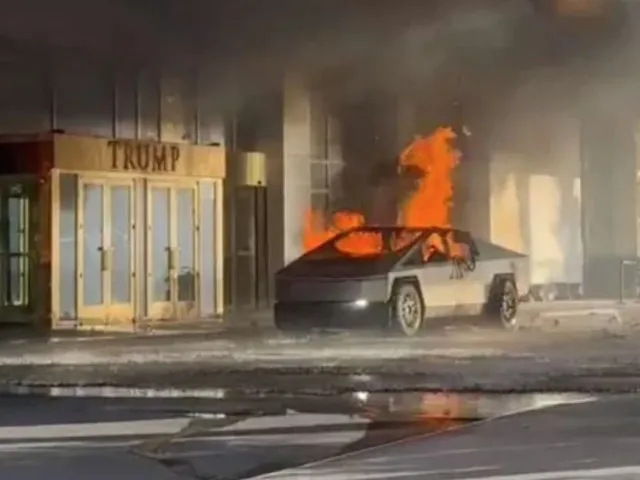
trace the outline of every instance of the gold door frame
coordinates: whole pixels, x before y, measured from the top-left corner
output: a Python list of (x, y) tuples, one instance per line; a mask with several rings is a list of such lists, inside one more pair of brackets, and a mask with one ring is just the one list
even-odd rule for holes
[[(200, 259), (199, 216), (199, 194), (198, 181), (185, 179), (168, 181), (147, 179), (146, 184), (146, 233), (144, 243), (146, 251), (145, 292), (147, 318), (152, 320), (193, 318), (198, 316), (200, 309), (200, 277), (199, 273)], [(191, 190), (193, 197), (193, 218), (194, 232), (193, 236), (194, 270), (194, 303), (178, 301), (178, 273), (175, 267), (179, 264), (179, 259), (177, 227), (177, 192), (180, 188)], [(153, 208), (152, 193), (154, 188), (167, 189), (169, 197), (168, 225), (169, 231), (169, 278), (170, 300), (161, 302), (153, 301), (153, 282), (154, 276), (153, 253)]]
[[(78, 179), (77, 210), (77, 250), (76, 254), (77, 268), (76, 276), (77, 288), (77, 315), (83, 326), (94, 324), (102, 325), (127, 323), (132, 324), (135, 314), (135, 217), (136, 208), (135, 183), (133, 179), (110, 176), (93, 176), (79, 175)], [(111, 293), (112, 270), (111, 265), (112, 254), (111, 237), (111, 189), (114, 185), (128, 188), (130, 192), (130, 267), (130, 304), (112, 304)], [(84, 261), (85, 246), (84, 221), (84, 185), (97, 185), (102, 187), (102, 244), (100, 248), (102, 253), (101, 277), (102, 283), (102, 304), (93, 306), (84, 305)]]

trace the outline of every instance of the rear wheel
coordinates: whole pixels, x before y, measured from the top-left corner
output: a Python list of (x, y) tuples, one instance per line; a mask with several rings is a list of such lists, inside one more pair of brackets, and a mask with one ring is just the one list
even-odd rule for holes
[(518, 292), (515, 283), (512, 279), (503, 279), (500, 283), (495, 296), (493, 308), (495, 314), (499, 319), (502, 325), (507, 329), (514, 330), (518, 328), (517, 314), (518, 310), (519, 298)]
[(418, 290), (412, 283), (402, 283), (396, 290), (392, 300), (392, 317), (393, 325), (399, 332), (408, 337), (412, 337), (418, 334), (422, 327), (424, 316), (424, 310), (422, 300)]

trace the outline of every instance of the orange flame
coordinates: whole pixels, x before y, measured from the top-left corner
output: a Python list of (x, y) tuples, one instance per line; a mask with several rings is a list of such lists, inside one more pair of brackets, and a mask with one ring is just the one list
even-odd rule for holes
[(406, 148), (400, 157), (400, 166), (405, 167), (414, 167), (420, 170), (422, 175), (419, 181), (417, 189), (409, 198), (401, 208), (399, 223), (406, 226), (415, 227), (450, 227), (450, 216), (453, 194), (453, 173), (459, 161), (459, 152), (453, 148), (452, 143), (455, 139), (456, 135), (451, 128), (439, 128), (431, 136), (418, 138)]
[[(417, 188), (400, 208), (397, 225), (409, 227), (451, 227), (450, 213), (453, 195), (453, 173), (459, 161), (460, 154), (452, 145), (457, 136), (450, 127), (440, 127), (428, 136), (416, 138), (401, 154), (399, 160), (399, 168), (413, 168), (420, 172)], [(338, 211), (328, 220), (321, 212), (309, 211), (306, 219), (303, 244), (305, 251), (310, 251), (340, 233), (355, 227), (366, 225), (366, 219), (363, 213), (348, 211)], [(367, 255), (379, 253), (382, 247), (382, 240), (377, 233), (362, 233), (357, 235), (350, 235), (341, 240), (338, 248), (346, 254), (355, 255)]]

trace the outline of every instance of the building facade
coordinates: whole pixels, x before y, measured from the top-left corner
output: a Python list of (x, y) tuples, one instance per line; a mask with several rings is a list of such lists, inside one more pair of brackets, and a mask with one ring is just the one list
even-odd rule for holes
[(42, 49), (6, 42), (0, 44), (0, 58), (2, 62), (0, 124), (1, 188), (0, 215), (5, 232), (0, 265), (0, 306), (7, 321), (35, 324), (55, 328), (135, 328), (152, 321), (220, 317), (224, 310), (223, 288), (224, 238), (223, 206), (226, 159), (221, 108), (197, 87), (202, 80), (191, 68), (152, 68), (77, 49), (61, 48)]

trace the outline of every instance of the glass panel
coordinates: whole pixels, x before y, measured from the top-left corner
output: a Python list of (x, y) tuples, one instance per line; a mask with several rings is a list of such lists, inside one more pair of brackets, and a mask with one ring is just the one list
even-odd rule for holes
[(72, 319), (76, 318), (76, 302), (77, 286), (76, 282), (77, 268), (76, 250), (77, 246), (76, 232), (77, 226), (77, 175), (67, 174), (60, 174), (60, 224), (59, 241), (60, 269), (59, 273), (60, 303), (60, 314), (62, 318)]
[(152, 188), (151, 198), (152, 222), (152, 228), (150, 240), (151, 246), (151, 270), (153, 274), (151, 290), (152, 290), (152, 302), (165, 302), (170, 301), (170, 273), (169, 269), (170, 235), (169, 215), (170, 205), (170, 190), (167, 188)]
[(195, 301), (195, 246), (194, 197), (195, 189), (177, 189), (177, 231), (178, 263), (178, 301)]
[(9, 241), (9, 251), (13, 253), (22, 253), (25, 251), (24, 238), (25, 231), (24, 230), (25, 226), (23, 220), (23, 211), (27, 199), (15, 197), (9, 197), (8, 202)]
[(201, 314), (204, 316), (213, 315), (215, 311), (215, 237), (214, 222), (215, 218), (214, 201), (214, 187), (211, 183), (200, 182), (200, 246), (200, 294)]
[(22, 305), (26, 305), (28, 301), (27, 291), (28, 247), (28, 234), (27, 230), (28, 222), (28, 199), (23, 197), (7, 197), (7, 211), (8, 261), (8, 268), (5, 283), (5, 304), (15, 306)]
[(84, 204), (83, 221), (84, 233), (83, 272), (84, 305), (89, 306), (103, 305), (102, 255), (103, 241), (103, 186), (92, 184), (84, 184)]
[(111, 249), (112, 254), (111, 275), (111, 303), (131, 303), (131, 291), (132, 231), (131, 206), (132, 192), (129, 186), (113, 186), (111, 190)]
[(9, 263), (9, 281), (7, 287), (7, 304), (15, 306), (23, 305), (27, 302), (24, 294), (26, 286), (24, 282), (25, 276), (25, 270), (24, 259), (20, 256), (11, 256)]

